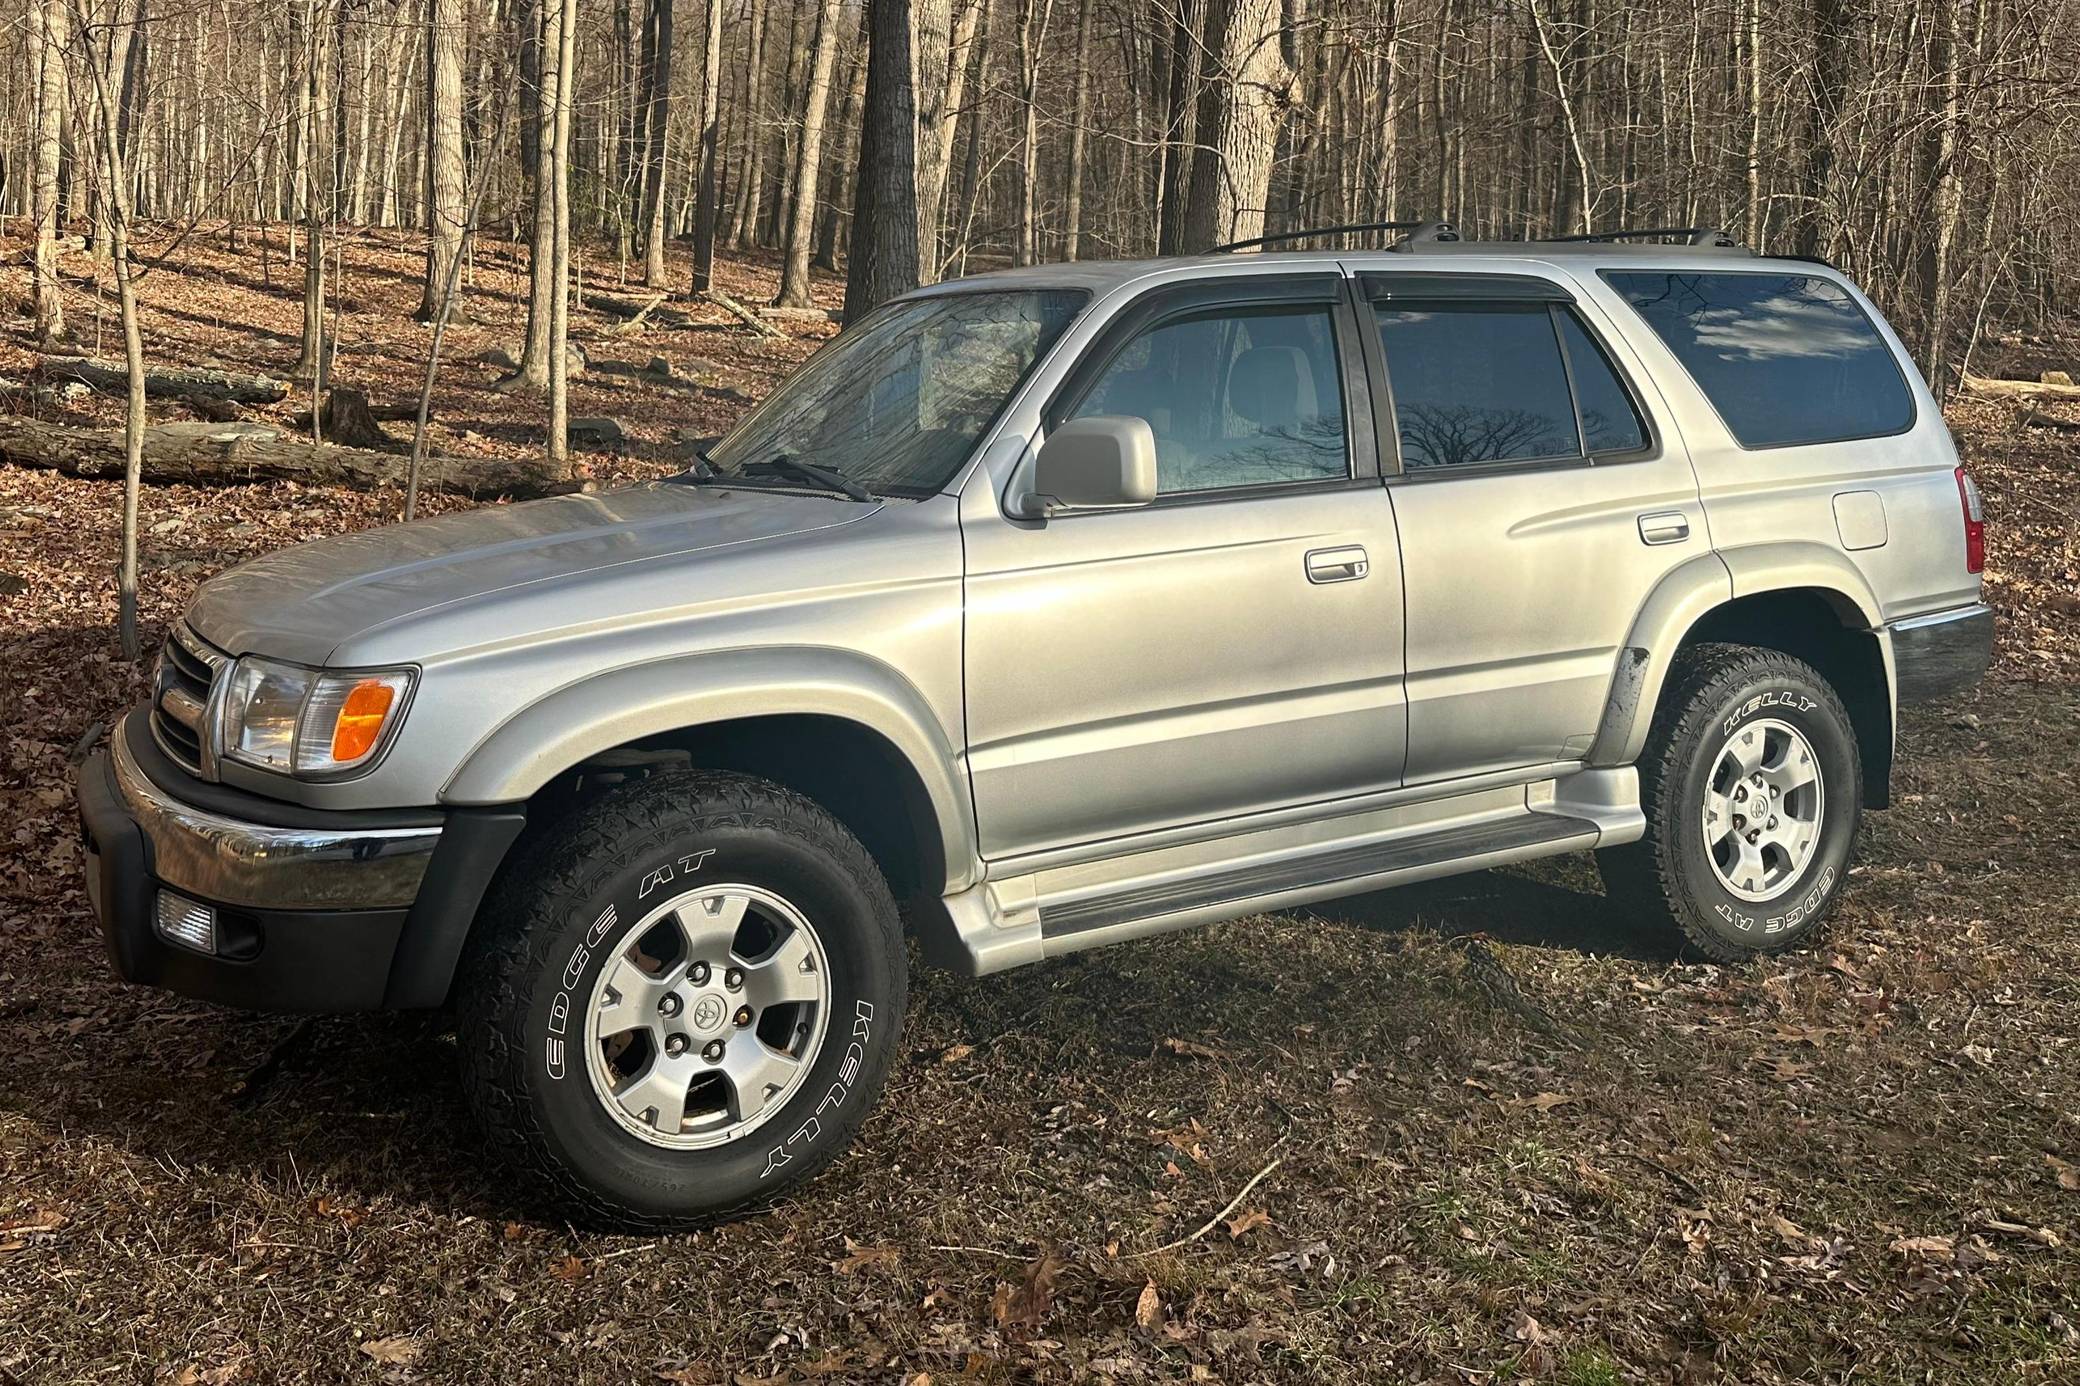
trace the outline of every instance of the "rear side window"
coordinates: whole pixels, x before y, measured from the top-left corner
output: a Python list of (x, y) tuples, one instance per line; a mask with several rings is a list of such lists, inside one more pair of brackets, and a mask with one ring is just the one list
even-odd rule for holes
[(1551, 316), (1544, 304), (1412, 307), (1380, 306), (1374, 309), (1391, 386), (1404, 466), (1408, 470), (1580, 456), (1582, 451), (1566, 371)]
[(1648, 443), (1645, 425), (1614, 366), (1571, 309), (1545, 303), (1440, 303), (1425, 306), (1375, 305), (1375, 314), (1391, 385), (1404, 467), (1412, 471), (1451, 466), (1566, 459), (1641, 451)]
[(1836, 442), (1896, 434), (1912, 426), (1914, 402), (1892, 352), (1856, 301), (1838, 284), (1818, 276), (1759, 273), (1605, 272), (1604, 276), (1680, 360), (1744, 449)]

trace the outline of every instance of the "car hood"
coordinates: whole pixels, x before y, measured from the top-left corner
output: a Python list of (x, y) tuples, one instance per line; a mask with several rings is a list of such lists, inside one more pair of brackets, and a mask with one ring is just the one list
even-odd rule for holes
[(510, 599), (534, 589), (567, 589), (694, 556), (726, 552), (865, 519), (881, 507), (811, 494), (651, 483), (613, 491), (495, 506), (299, 544), (233, 568), (202, 586), (187, 621), (204, 639), (232, 654), (258, 653), (313, 665), (327, 664), (348, 643), (393, 625), (491, 598)]

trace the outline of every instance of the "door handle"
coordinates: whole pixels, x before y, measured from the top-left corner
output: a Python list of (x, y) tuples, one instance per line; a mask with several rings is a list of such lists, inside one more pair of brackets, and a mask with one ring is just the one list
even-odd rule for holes
[(1690, 530), (1687, 516), (1680, 512), (1657, 512), (1641, 515), (1638, 519), (1639, 534), (1644, 543), (1650, 545), (1662, 545), (1684, 541), (1689, 536)]
[(1369, 572), (1369, 561), (1365, 548), (1357, 546), (1312, 550), (1305, 555), (1305, 568), (1308, 581), (1318, 584), (1363, 579)]

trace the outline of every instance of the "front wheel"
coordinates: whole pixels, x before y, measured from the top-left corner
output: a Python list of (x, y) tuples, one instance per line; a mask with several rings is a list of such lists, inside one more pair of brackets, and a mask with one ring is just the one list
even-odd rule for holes
[(898, 1039), (906, 998), (904, 949), (895, 904), (871, 858), (843, 826), (807, 798), (741, 775), (675, 772), (609, 792), (561, 823), (546, 854), (502, 883), (473, 939), (459, 986), (465, 1089), (496, 1150), (590, 1222), (662, 1228), (706, 1222), (801, 1183), (841, 1152), (877, 1095)]
[(1860, 761), (1853, 723), (1832, 687), (1814, 668), (1782, 652), (1735, 645), (1700, 645), (1684, 652), (1671, 676), (1639, 766), (1646, 835), (1640, 842), (1599, 852), (1599, 863), (1612, 897), (1649, 918), (1673, 924), (1698, 951), (1723, 962), (1795, 948), (1811, 936), (1831, 908), (1846, 874), (1862, 805)]

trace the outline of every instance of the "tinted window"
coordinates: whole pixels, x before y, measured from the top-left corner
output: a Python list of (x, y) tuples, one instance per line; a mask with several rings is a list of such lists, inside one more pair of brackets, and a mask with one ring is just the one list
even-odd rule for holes
[(1647, 440), (1644, 426), (1631, 399), (1604, 351), (1572, 312), (1558, 314), (1571, 372), (1586, 446), (1591, 454), (1635, 451), (1645, 447)]
[(1581, 447), (1559, 343), (1548, 308), (1541, 304), (1518, 306), (1375, 308), (1398, 423), (1403, 465), (1408, 469), (1580, 455)]
[(732, 478), (748, 478), (759, 465), (782, 455), (834, 469), (876, 491), (923, 493), (936, 489), (961, 465), (1026, 374), (1082, 307), (1086, 296), (1072, 291), (992, 291), (898, 300), (875, 311), (834, 338), (752, 412), (708, 454), (717, 470)]
[(1142, 334), (1109, 361), (1073, 416), (1124, 415), (1146, 419), (1156, 438), (1160, 492), (1166, 494), (1343, 477), (1348, 474), (1344, 412), (1331, 312), (1326, 308), (1213, 313), (1160, 325)]
[(1681, 361), (1742, 446), (1756, 448), (1881, 436), (1904, 430), (1913, 421), (1914, 403), (1891, 352), (1856, 302), (1836, 283), (1816, 276), (1745, 273), (1606, 272), (1605, 278), (1626, 298)]

